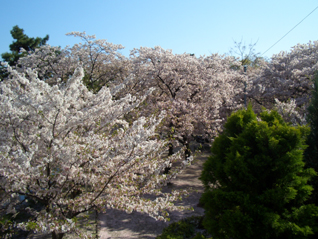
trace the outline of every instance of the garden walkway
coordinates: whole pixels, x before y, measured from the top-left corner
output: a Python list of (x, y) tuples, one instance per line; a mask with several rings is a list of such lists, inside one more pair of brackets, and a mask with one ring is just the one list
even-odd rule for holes
[(170, 222), (165, 222), (157, 221), (147, 215), (136, 212), (130, 214), (114, 209), (107, 210), (107, 214), (99, 214), (99, 233), (100, 239), (122, 239), (135, 238), (152, 239), (161, 234), (163, 229), (164, 228), (171, 223), (179, 220), (185, 217), (203, 215), (204, 213), (204, 209), (197, 206), (199, 202), (199, 199), (203, 191), (203, 186), (201, 182), (198, 178), (201, 174), (203, 162), (206, 160), (208, 155), (206, 153), (202, 153), (196, 156), (191, 166), (185, 169), (177, 178), (173, 180), (171, 185), (164, 187), (163, 192), (168, 192), (177, 189), (185, 189), (191, 187), (195, 190), (191, 195), (178, 204), (194, 207), (194, 211), (175, 212), (177, 211), (170, 212)]

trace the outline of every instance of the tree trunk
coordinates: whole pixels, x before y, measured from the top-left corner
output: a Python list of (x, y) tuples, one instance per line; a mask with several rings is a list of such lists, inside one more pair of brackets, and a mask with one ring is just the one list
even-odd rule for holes
[(54, 231), (52, 233), (52, 239), (62, 239), (65, 233), (58, 233)]
[(189, 137), (188, 137), (184, 135), (182, 136), (182, 140), (179, 140), (180, 143), (186, 147), (184, 157), (185, 155), (185, 160), (187, 160), (187, 158), (191, 156), (191, 152), (192, 153), (190, 148)]
[(169, 152), (168, 150), (168, 156), (174, 155), (173, 154), (173, 152), (174, 148), (172, 143), (170, 143), (168, 144), (169, 150), (168, 148)]
[(189, 143), (185, 143), (186, 148), (185, 153), (185, 160), (187, 160), (187, 158), (191, 156), (191, 151)]
[[(169, 147), (168, 156), (174, 155), (173, 154), (173, 150), (174, 148), (172, 143), (169, 143), (168, 146)], [(164, 174), (168, 174), (171, 168), (172, 167), (166, 167), (163, 173)]]

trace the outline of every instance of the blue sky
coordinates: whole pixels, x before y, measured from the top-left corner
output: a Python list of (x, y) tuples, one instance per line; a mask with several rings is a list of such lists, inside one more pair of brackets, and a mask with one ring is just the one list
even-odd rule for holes
[[(243, 40), (247, 44), (257, 41), (256, 51), (263, 53), (318, 6), (318, 0), (269, 0), (263, 1), (247, 0), (121, 0), (18, 0), (0, 0), (1, 5), (0, 26), (1, 39), (0, 44), (0, 54), (9, 51), (9, 45), (13, 40), (10, 34), (12, 27), (16, 25), (24, 29), (26, 34), (31, 37), (44, 37), (47, 33), (50, 38), (47, 44), (64, 47), (79, 42), (79, 39), (64, 35), (72, 31), (85, 31), (90, 35), (95, 34), (98, 39), (105, 39), (116, 44), (121, 44), (126, 48), (121, 52), (127, 56), (132, 48), (161, 46), (165, 49), (172, 49), (173, 53), (195, 53), (196, 56), (214, 53), (224, 54), (229, 52), (230, 48), (234, 46), (233, 41)], [(269, 57), (282, 51), (289, 51), (295, 44), (318, 40), (318, 8), (283, 39), (262, 56)]]

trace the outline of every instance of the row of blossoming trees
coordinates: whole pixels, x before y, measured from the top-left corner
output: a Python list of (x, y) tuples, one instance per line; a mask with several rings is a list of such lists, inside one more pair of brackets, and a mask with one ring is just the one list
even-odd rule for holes
[[(304, 107), (308, 104), (312, 83), (311, 79), (317, 69), (317, 42), (297, 46), (290, 52), (274, 56), (271, 62), (262, 62), (258, 68), (250, 68), (245, 75), (240, 62), (233, 57), (216, 55), (198, 57), (188, 54), (175, 54), (160, 47), (133, 49), (128, 59), (119, 53), (121, 47), (82, 33), (74, 32), (69, 35), (81, 38), (81, 43), (64, 49), (45, 45), (23, 57), (13, 69), (7, 67), (10, 76), (0, 84), (1, 111), (0, 116), (0, 182), (2, 214), (16, 216), (17, 211), (27, 213), (29, 220), (18, 223), (4, 222), (2, 229), (9, 233), (17, 228), (52, 233), (52, 238), (62, 238), (66, 232), (80, 233), (76, 227), (75, 216), (92, 209), (105, 210), (114, 208), (130, 212), (134, 210), (146, 213), (155, 218), (163, 220), (168, 216), (169, 210), (185, 210), (172, 203), (188, 192), (161, 193), (160, 188), (178, 174), (192, 159), (190, 145), (196, 136), (211, 140), (221, 131), (223, 122), (230, 113), (243, 105), (244, 95), (255, 104), (270, 108), (275, 105), (291, 121), (304, 123)], [(182, 161), (181, 166), (163, 174), (177, 160)], [(149, 200), (149, 195), (156, 195), (155, 199)], [(182, 145), (181, 150), (176, 150), (176, 145)], [(244, 83), (248, 86), (245, 92)]]

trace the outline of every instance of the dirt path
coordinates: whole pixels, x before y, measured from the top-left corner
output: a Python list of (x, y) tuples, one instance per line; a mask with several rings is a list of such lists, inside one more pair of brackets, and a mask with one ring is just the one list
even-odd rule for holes
[(172, 181), (172, 185), (166, 186), (162, 191), (167, 192), (173, 189), (183, 189), (191, 187), (197, 191), (192, 193), (186, 198), (178, 204), (183, 205), (192, 206), (195, 211), (174, 212), (176, 211), (171, 212), (169, 216), (171, 220), (170, 222), (163, 222), (157, 221), (146, 215), (136, 212), (130, 214), (114, 209), (107, 210), (107, 214), (99, 214), (99, 235), (101, 239), (120, 239), (135, 238), (152, 239), (162, 233), (163, 228), (171, 223), (192, 215), (204, 215), (204, 209), (196, 206), (203, 191), (203, 186), (201, 182), (198, 178), (201, 174), (203, 162), (207, 159), (207, 154), (202, 153), (196, 157), (191, 166), (185, 169), (177, 178)]
[[(152, 239), (161, 234), (163, 229), (171, 223), (179, 220), (185, 217), (196, 215), (204, 215), (204, 209), (197, 206), (202, 192), (203, 192), (203, 186), (201, 182), (198, 178), (200, 176), (202, 169), (202, 165), (206, 160), (209, 154), (205, 153), (201, 153), (200, 155), (196, 156), (191, 166), (187, 167), (177, 178), (172, 181), (172, 184), (163, 188), (163, 192), (168, 192), (177, 189), (185, 189), (191, 187), (197, 192), (190, 193), (190, 196), (184, 199), (178, 205), (190, 206), (194, 208), (194, 211), (188, 211), (178, 212), (176, 211), (170, 212), (170, 222), (164, 222), (158, 221), (144, 214), (136, 212), (129, 214), (125, 213), (125, 212), (113, 209), (109, 209), (106, 214), (98, 214), (98, 222), (99, 239), (126, 239), (131, 238)], [(92, 233), (96, 233), (96, 225), (95, 214), (88, 214), (89, 217), (85, 219), (84, 214), (80, 220), (83, 231), (89, 231)], [(51, 239), (51, 234), (34, 234), (30, 233), (26, 239)], [(67, 234), (64, 239), (78, 239), (79, 237), (73, 234)]]

